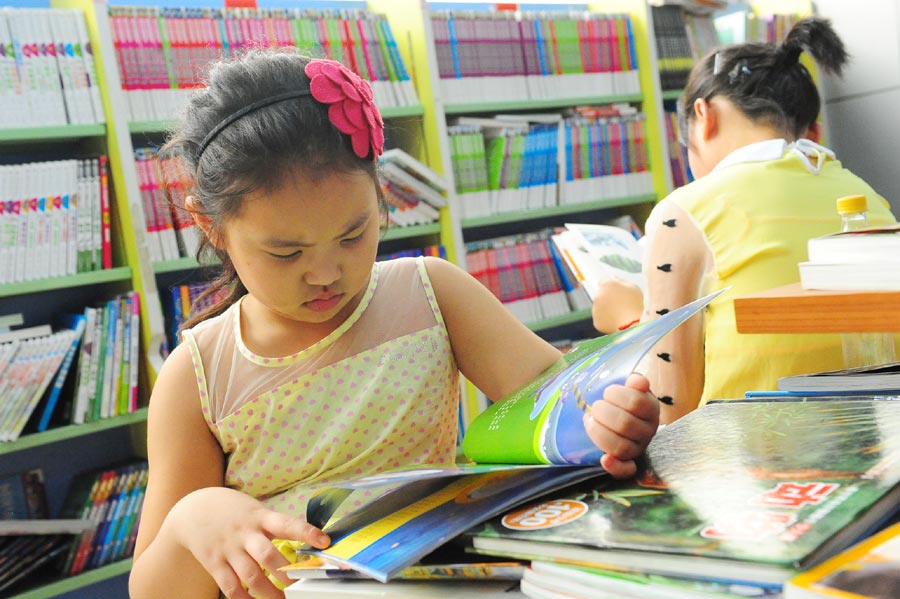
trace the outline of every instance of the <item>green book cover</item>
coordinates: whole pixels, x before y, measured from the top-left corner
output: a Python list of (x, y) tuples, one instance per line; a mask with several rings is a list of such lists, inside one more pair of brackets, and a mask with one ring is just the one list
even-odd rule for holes
[(506, 135), (498, 135), (487, 140), (486, 147), (486, 154), (488, 167), (489, 189), (494, 190), (498, 190), (501, 188), (503, 171), (508, 151), (507, 148), (508, 140)]
[(348, 59), (345, 55), (340, 28), (339, 19), (332, 13), (327, 13), (323, 19), (324, 25), (324, 32), (327, 37), (327, 46), (330, 52), (330, 58), (348, 66), (349, 67)]
[(610, 384), (623, 383), (647, 351), (667, 333), (699, 311), (719, 295), (721, 291), (690, 303), (655, 319), (616, 333), (584, 342), (563, 356), (558, 362), (525, 386), (496, 402), (474, 419), (467, 430), (463, 442), (464, 454), (473, 462), (491, 464), (509, 463), (528, 464), (597, 464), (602, 455), (584, 431), (583, 417), (586, 409), (595, 401), (601, 400), (604, 391)]
[(96, 339), (96, 365), (93, 369), (91, 381), (93, 382), (92, 395), (89, 399), (89, 412), (86, 420), (90, 422), (100, 420), (102, 411), (104, 383), (106, 376), (106, 362), (105, 357), (108, 351), (109, 337), (108, 333), (110, 314), (109, 305), (102, 308)]
[(710, 403), (664, 428), (649, 445), (644, 472), (634, 480), (601, 482), (548, 496), (536, 504), (522, 506), (473, 531), (475, 549), (492, 554), (603, 565), (665, 575), (708, 577), (780, 586), (795, 573), (838, 553), (885, 521), (898, 507), (900, 468), (900, 402), (869, 397), (856, 399), (739, 400)]

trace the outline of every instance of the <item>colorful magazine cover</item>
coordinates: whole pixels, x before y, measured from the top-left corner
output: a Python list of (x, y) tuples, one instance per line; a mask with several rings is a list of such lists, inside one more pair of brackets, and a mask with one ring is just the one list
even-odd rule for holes
[(900, 401), (861, 399), (737, 401), (708, 404), (663, 429), (648, 447), (646, 468), (638, 479), (627, 481), (596, 480), (551, 495), (537, 503), (519, 508), (472, 530), (474, 550), (496, 556), (576, 562), (665, 575), (729, 580), (780, 587), (798, 571), (814, 566), (871, 532), (900, 507)]
[(468, 428), (462, 445), (467, 458), (476, 463), (558, 464), (597, 464), (602, 455), (584, 431), (583, 419), (585, 411), (602, 396), (609, 384), (622, 384), (647, 352), (667, 333), (702, 309), (719, 295), (720, 291), (673, 310), (651, 321), (641, 323), (619, 332), (584, 342), (566, 354), (556, 365), (516, 392), (496, 402), (475, 418)]
[(789, 581), (785, 586), (785, 599), (896, 599), (900, 594), (900, 523), (896, 523), (809, 571), (801, 574)]
[[(335, 564), (343, 565), (385, 583), (406, 568), (412, 566), (430, 552), (474, 526), (514, 506), (544, 494), (604, 473), (600, 466), (584, 467), (561, 467), (503, 468), (460, 475), (459, 469), (453, 469), (451, 476), (423, 478), (395, 486), (368, 504), (350, 513), (322, 529), (332, 538), (332, 544), (324, 550), (301, 550)], [(324, 518), (311, 501), (308, 522), (316, 524)], [(331, 511), (341, 502), (339, 493), (336, 500), (323, 502)]]

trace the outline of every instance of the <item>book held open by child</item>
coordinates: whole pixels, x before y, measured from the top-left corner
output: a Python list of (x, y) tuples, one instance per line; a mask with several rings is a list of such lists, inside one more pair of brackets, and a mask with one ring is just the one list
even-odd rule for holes
[(553, 235), (553, 240), (570, 269), (592, 299), (595, 295), (599, 284), (608, 279), (617, 278), (634, 284), (644, 289), (646, 285), (642, 269), (642, 248), (631, 233), (617, 226), (588, 224), (566, 223), (564, 231)]
[[(475, 420), (465, 436), (475, 440), (465, 447), (468, 459), (480, 463), (456, 466), (403, 469), (350, 481), (340, 487), (325, 489), (312, 498), (307, 509), (307, 521), (322, 528), (332, 538), (332, 545), (323, 550), (303, 551), (385, 582), (438, 547), (476, 525), (512, 507), (546, 493), (605, 474), (599, 463), (601, 455), (584, 430), (583, 411), (602, 396), (603, 390), (610, 384), (623, 382), (644, 355), (661, 337), (710, 303), (718, 294), (702, 298), (656, 319), (616, 334), (590, 341), (566, 354), (560, 361), (523, 388), (502, 399)], [(382, 493), (374, 500), (338, 519), (331, 517), (354, 489), (378, 487)]]

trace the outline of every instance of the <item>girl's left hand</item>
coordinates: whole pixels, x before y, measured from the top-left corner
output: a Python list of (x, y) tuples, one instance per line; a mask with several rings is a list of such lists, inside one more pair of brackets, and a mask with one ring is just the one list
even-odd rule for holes
[(605, 389), (602, 401), (595, 401), (584, 418), (586, 432), (597, 447), (606, 453), (601, 459), (601, 464), (614, 478), (628, 478), (637, 473), (637, 467), (635, 461), (644, 451), (658, 428), (660, 411), (659, 402), (649, 389), (649, 381), (641, 374), (631, 374), (624, 385), (612, 385)]

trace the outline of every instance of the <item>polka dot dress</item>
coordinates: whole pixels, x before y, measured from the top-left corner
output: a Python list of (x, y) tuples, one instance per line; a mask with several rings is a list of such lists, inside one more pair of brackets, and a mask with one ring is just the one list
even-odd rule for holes
[[(240, 303), (233, 305), (227, 312), (190, 330), (183, 336), (191, 349), (204, 416), (226, 455), (225, 484), (260, 499), (279, 512), (302, 517), (312, 492), (338, 481), (408, 465), (454, 462), (458, 411), (458, 374), (447, 333), (422, 260), (407, 259), (376, 264), (366, 293), (354, 313), (331, 334), (313, 346), (291, 356), (273, 358), (256, 355), (244, 345), (241, 336)], [(347, 510), (365, 503), (368, 490), (344, 502)]]

